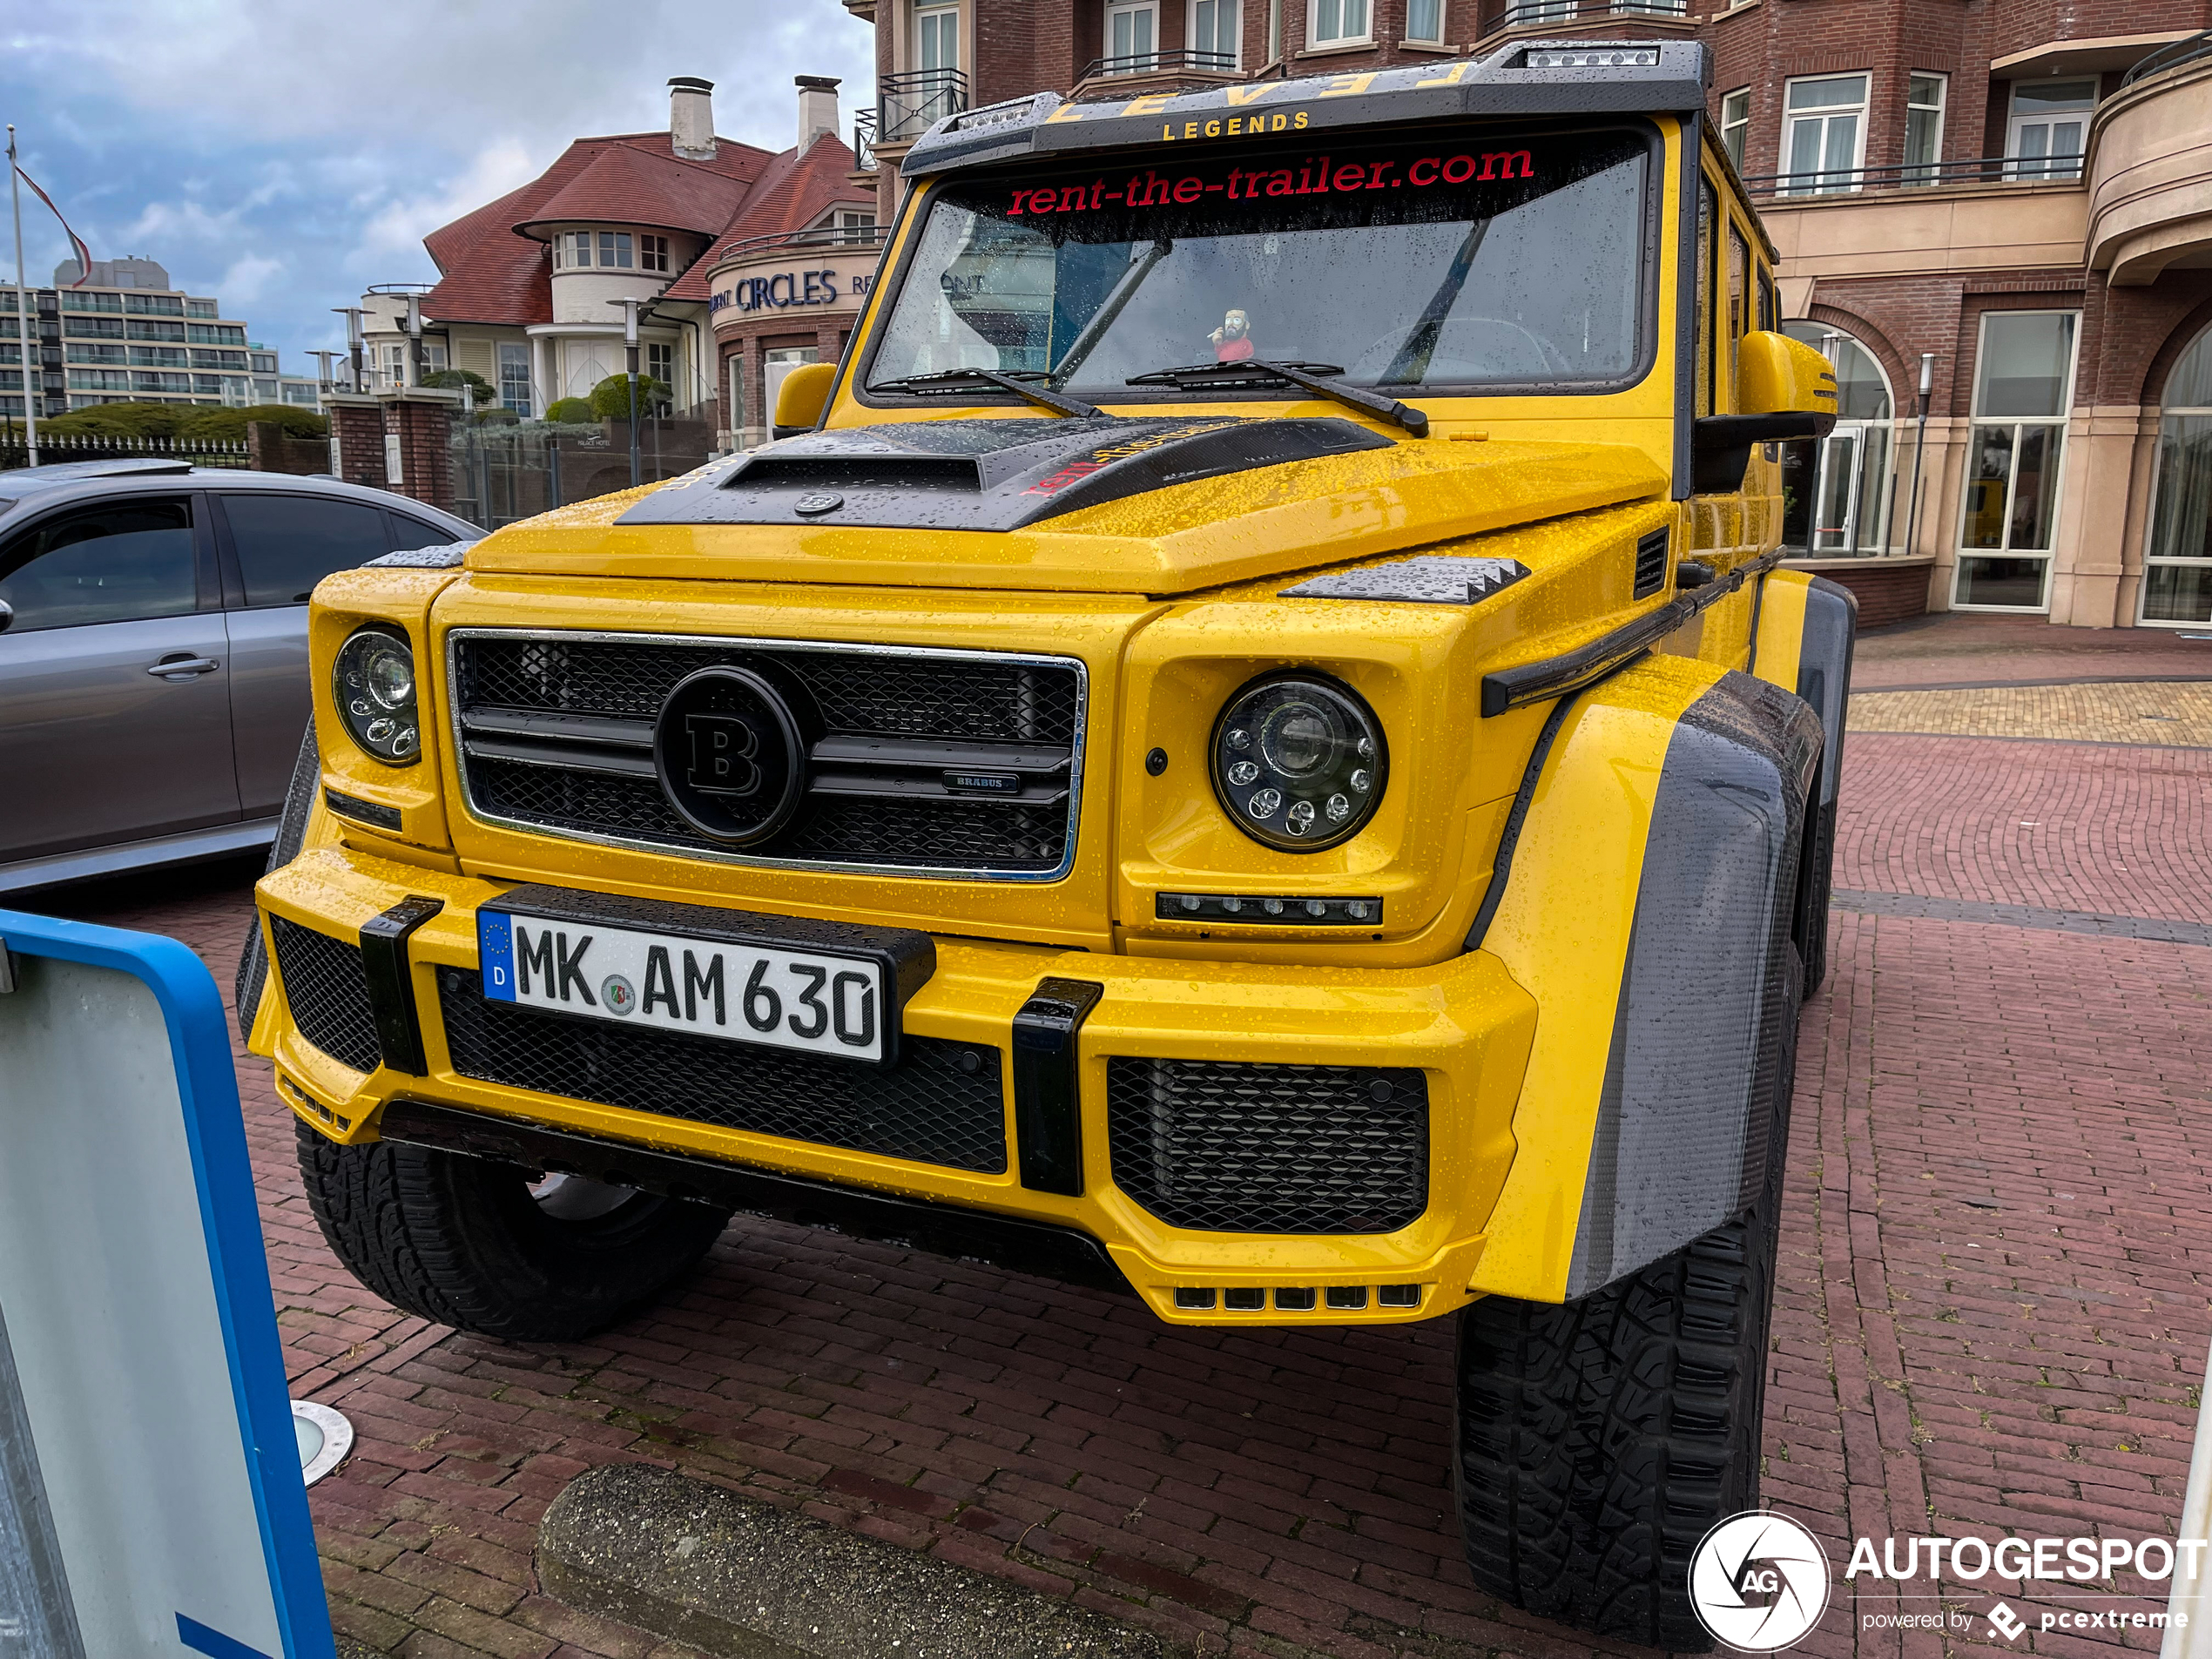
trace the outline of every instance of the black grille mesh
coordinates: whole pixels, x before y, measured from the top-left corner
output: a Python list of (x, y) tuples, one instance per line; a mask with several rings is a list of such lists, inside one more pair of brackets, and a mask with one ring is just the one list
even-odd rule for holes
[(1379, 1233), (1394, 1231), (1417, 1219), (1426, 1208), (1428, 1119), (1426, 1076), (1420, 1070), (1114, 1058), (1108, 1062), (1108, 1125), (1113, 1178), (1123, 1192), (1161, 1221), (1180, 1228), (1243, 1233)]
[[(1065, 808), (818, 797), (804, 801), (792, 826), (763, 851), (785, 858), (948, 867), (1055, 868), (1062, 856), (1069, 826)], [(485, 813), (555, 828), (583, 829), (701, 851), (722, 852), (722, 845), (699, 834), (675, 813), (656, 781), (471, 757), (467, 762), (475, 802)]]
[(453, 1068), (461, 1075), (498, 1084), (718, 1126), (982, 1173), (1001, 1173), (1007, 1168), (1000, 1050), (995, 1047), (908, 1035), (899, 1065), (886, 1071), (821, 1056), (746, 1046), (718, 1039), (556, 1015), (483, 998), (475, 974), (442, 967), (437, 971), (442, 1011)]
[(290, 1014), (300, 1034), (315, 1048), (357, 1070), (369, 1073), (381, 1064), (381, 1057), (359, 948), (273, 915), (270, 920), (278, 974)]
[(827, 726), (835, 732), (921, 738), (1073, 745), (1077, 711), (1076, 676), (1071, 669), (782, 648), (478, 638), (462, 641), (459, 658), (463, 705), (651, 718), (678, 681), (703, 667), (724, 664), (773, 664), (804, 687)]
[[(462, 708), (651, 719), (678, 681), (705, 666), (739, 663), (765, 671), (814, 711), (823, 730), (844, 735), (1075, 746), (1079, 718), (1079, 678), (1074, 668), (782, 648), (488, 637), (459, 642), (456, 695)], [(1062, 862), (1071, 829), (1069, 808), (973, 799), (810, 796), (786, 831), (752, 851), (762, 856), (808, 861), (1045, 872)], [(655, 781), (463, 756), (472, 800), (484, 813), (557, 830), (613, 836), (702, 853), (726, 850), (677, 815)]]

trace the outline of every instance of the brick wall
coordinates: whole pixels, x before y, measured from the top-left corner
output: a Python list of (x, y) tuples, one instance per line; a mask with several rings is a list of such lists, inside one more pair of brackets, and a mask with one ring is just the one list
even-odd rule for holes
[(386, 486), (383, 409), (372, 397), (334, 399), (328, 414), (339, 439), (341, 476), (347, 482), (381, 489)]
[(454, 504), (450, 450), (450, 412), (447, 403), (395, 399), (385, 402), (386, 435), (399, 437), (402, 478), (396, 487), (399, 493), (449, 511)]

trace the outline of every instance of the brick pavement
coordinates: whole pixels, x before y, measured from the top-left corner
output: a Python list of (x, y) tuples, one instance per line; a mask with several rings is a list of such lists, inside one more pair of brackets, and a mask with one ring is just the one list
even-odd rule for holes
[[(1621, 1653), (1495, 1608), (1469, 1585), (1447, 1514), (1448, 1327), (1218, 1334), (1162, 1327), (1131, 1302), (745, 1218), (671, 1304), (590, 1345), (518, 1347), (428, 1328), (381, 1306), (331, 1261), (304, 1206), (265, 1062), (243, 1057), (240, 1077), (293, 1388), (347, 1411), (361, 1433), (354, 1459), (313, 1494), (335, 1618), (355, 1640), (410, 1658), (678, 1655), (672, 1644), (568, 1610), (535, 1590), (529, 1557), (536, 1517), (566, 1479), (606, 1460), (647, 1459), (1156, 1626), (1208, 1653), (1367, 1656)], [(2207, 1002), (2212, 958), (2198, 947), (1917, 917), (1837, 914), (1831, 979), (1804, 1023), (1766, 1434), (1768, 1497), (1844, 1553), (1857, 1533), (2174, 1531), (2212, 1314), (2197, 1273), (2212, 1259)], [(1848, 751), (1838, 886), (2203, 920), (2206, 752), (1866, 734)], [(236, 870), (77, 890), (54, 907), (183, 937), (226, 983), (248, 898)], [(1937, 1638), (1855, 1630), (1845, 1587), (1806, 1652), (1932, 1655)], [(2029, 1635), (2011, 1651), (2107, 1653), (2120, 1636)], [(1980, 1614), (1991, 1591), (1954, 1582), (1952, 1604)], [(2008, 1596), (2026, 1616), (2064, 1602)]]
[(2212, 747), (2212, 683), (2163, 681), (1986, 686), (1970, 689), (1856, 692), (1851, 700), (1851, 731), (1976, 737), (2006, 737), (2127, 745)]
[(2212, 628), (2183, 631), (2158, 628), (2090, 629), (2052, 625), (2040, 617), (1959, 612), (1932, 615), (1864, 633), (1857, 644), (1853, 684), (1861, 690), (2137, 678), (2212, 680), (2212, 638), (2191, 638), (2189, 634), (2212, 635)]

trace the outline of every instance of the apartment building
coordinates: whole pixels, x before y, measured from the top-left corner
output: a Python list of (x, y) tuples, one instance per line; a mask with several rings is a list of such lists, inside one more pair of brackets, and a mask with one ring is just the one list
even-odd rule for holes
[[(30, 290), (25, 299), (37, 414), (48, 417), (104, 403), (125, 401), (245, 406), (280, 401), (278, 354), (249, 339), (246, 323), (223, 316), (220, 301), (175, 289), (166, 269), (152, 259), (134, 258), (93, 261), (89, 274), (73, 260), (56, 267), (53, 287)], [(24, 414), (25, 343), (19, 323), (17, 291), (12, 285), (0, 288), (0, 413), (20, 418)]]
[(764, 440), (776, 387), (792, 367), (840, 350), (875, 263), (875, 185), (841, 140), (835, 79), (798, 78), (798, 143), (779, 153), (715, 136), (710, 81), (683, 76), (670, 80), (671, 120), (668, 131), (578, 138), (537, 179), (429, 234), (424, 243), (442, 274), (435, 284), (380, 284), (361, 297), (368, 388), (390, 390), (448, 367), (475, 372), (494, 386), (502, 406), (524, 417), (540, 417), (559, 399), (588, 397), (600, 381), (626, 369), (624, 300), (637, 301), (641, 371), (668, 388), (674, 408), (708, 415), (726, 448)]
[(877, 30), (877, 99), (856, 125), (855, 151), (878, 179), (879, 218), (889, 224), (898, 201), (897, 159), (943, 115), (1045, 89), (1080, 101), (1487, 53), (1534, 38), (1698, 38), (1711, 49), (1711, 129), (1757, 199), (1778, 249), (1788, 330), (1836, 359), (1844, 414), (1831, 438), (1791, 449), (1784, 536), (1795, 562), (1849, 582), (1869, 624), (1951, 608), (2012, 612), (2086, 626), (2212, 624), (2212, 0), (845, 0)]

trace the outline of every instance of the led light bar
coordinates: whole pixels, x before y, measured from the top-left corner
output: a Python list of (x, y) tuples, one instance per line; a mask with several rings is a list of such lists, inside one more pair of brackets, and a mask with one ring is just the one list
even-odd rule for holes
[(1602, 48), (1590, 47), (1569, 49), (1531, 49), (1526, 53), (1522, 66), (1531, 70), (1646, 66), (1657, 66), (1660, 54), (1656, 47)]
[(1379, 926), (1383, 918), (1383, 900), (1379, 897), (1318, 897), (1184, 894), (1161, 892), (1156, 897), (1156, 918), (1162, 920), (1291, 926)]
[[(1177, 1286), (1172, 1296), (1176, 1308), (1190, 1311), (1264, 1312), (1268, 1307), (1269, 1291), (1260, 1287), (1236, 1287), (1220, 1291), (1211, 1287)], [(1396, 1309), (1417, 1308), (1421, 1305), (1423, 1287), (1417, 1283), (1374, 1286), (1375, 1305)], [(1327, 1310), (1358, 1311), (1369, 1307), (1369, 1286), (1333, 1286), (1326, 1288), (1321, 1298)], [(1273, 1307), (1278, 1312), (1317, 1312), (1317, 1292), (1314, 1287), (1276, 1287), (1272, 1292)]]

